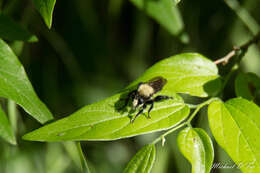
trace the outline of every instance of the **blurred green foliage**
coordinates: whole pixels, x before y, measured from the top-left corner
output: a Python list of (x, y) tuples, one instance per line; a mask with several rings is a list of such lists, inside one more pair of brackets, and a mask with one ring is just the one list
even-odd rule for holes
[[(195, 51), (200, 53), (213, 60), (223, 56), (235, 45), (239, 45), (251, 38), (252, 33), (237, 15), (236, 8), (231, 8), (223, 1), (216, 0), (208, 1), (199, 0), (195, 1), (182, 0), (177, 6), (181, 14), (185, 32), (189, 38), (189, 42), (185, 44), (179, 35), (173, 35), (151, 18), (128, 1), (118, 0), (79, 0), (71, 1), (67, 0), (57, 1), (54, 12), (52, 29), (48, 30), (39, 14), (33, 6), (33, 2), (26, 0), (0, 0), (0, 12), (11, 17), (15, 21), (35, 35), (40, 40), (36, 43), (30, 43), (18, 41), (9, 41), (8, 43), (19, 57), (25, 68), (31, 82), (42, 101), (46, 104), (53, 114), (56, 120), (71, 114), (83, 106), (105, 98), (116, 93), (126, 86), (140, 75), (150, 66), (159, 60), (179, 53)], [(77, 150), (73, 144), (69, 145), (65, 143), (44, 143), (30, 142), (21, 140), (22, 135), (41, 126), (32, 118), (28, 116), (22, 109), (12, 105), (6, 100), (0, 100), (7, 113), (12, 125), (16, 128), (17, 146), (12, 146), (0, 139), (0, 173), (32, 173), (36, 171), (40, 173), (62, 173), (81, 172)], [(127, 163), (140, 148), (155, 138), (157, 133), (133, 138), (109, 142), (82, 142), (83, 151), (86, 155), (89, 168), (92, 173), (121, 173)], [(167, 137), (166, 145), (158, 148), (156, 161), (153, 172), (187, 172), (191, 170), (189, 163), (177, 150), (176, 135), (175, 133)], [(253, 72), (260, 75), (260, 52), (256, 46), (252, 46), (242, 61), (241, 71), (248, 72)], [(240, 0), (241, 6), (248, 13), (242, 13), (242, 18), (249, 13), (259, 24), (260, 20), (260, 3), (256, 0)], [(233, 163), (224, 151), (214, 141), (215, 155), (215, 161), (232, 165)], [(194, 123), (198, 127), (203, 127), (211, 137), (208, 127), (206, 111), (202, 111), (200, 116), (196, 117)], [(235, 77), (231, 75), (231, 79), (224, 91), (224, 100), (235, 96), (233, 81)], [(238, 169), (213, 169), (214, 173), (240, 172)], [(225, 72), (224, 67), (220, 67), (220, 72)], [(189, 100), (196, 102), (196, 97)], [(254, 28), (259, 29), (253, 22)]]

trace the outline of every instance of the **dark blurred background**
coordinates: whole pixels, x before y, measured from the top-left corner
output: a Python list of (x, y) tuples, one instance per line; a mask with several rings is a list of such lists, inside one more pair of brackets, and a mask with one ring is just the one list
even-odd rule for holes
[[(113, 95), (122, 89), (146, 70), (149, 66), (162, 59), (184, 52), (198, 52), (211, 59), (215, 60), (225, 55), (235, 45), (239, 45), (250, 39), (253, 34), (230, 7), (223, 0), (199, 1), (182, 0), (178, 5), (184, 27), (181, 33), (173, 35), (142, 11), (136, 8), (130, 1), (118, 0), (67, 0), (57, 1), (54, 12), (52, 29), (48, 30), (37, 11), (33, 7), (32, 2), (27, 0), (9, 0), (4, 2), (4, 7), (7, 14), (27, 28), (39, 38), (39, 43), (25, 43), (17, 41), (10, 43), (24, 66), (31, 82), (39, 96), (52, 112), (56, 120), (69, 115), (85, 105), (89, 104)], [(37, 128), (42, 126), (25, 113), (22, 109), (18, 108), (18, 125), (16, 134), (18, 141), (18, 147), (12, 146), (0, 140), (0, 173), (32, 173), (36, 171), (40, 173), (75, 173), (80, 172), (80, 165), (74, 143), (70, 142), (64, 143), (47, 143), (27, 142), (20, 139), (22, 135)], [(110, 142), (82, 142), (83, 149), (87, 159), (89, 166), (93, 173), (120, 173), (134, 154), (145, 144), (149, 143), (155, 138), (156, 134), (151, 134), (133, 138)], [(179, 152), (176, 145), (176, 139), (177, 131), (167, 138), (166, 145), (162, 147), (158, 145), (157, 150), (158, 154), (153, 173), (177, 173), (190, 172), (191, 168), (189, 164)], [(242, 66), (243, 71), (251, 71), (260, 75), (260, 53), (257, 46), (252, 46), (243, 61)], [(243, 8), (247, 9), (256, 21), (260, 22), (259, 2), (255, 0), (240, 1)], [(232, 161), (220, 147), (214, 142), (216, 156), (214, 161), (233, 165)], [(210, 135), (205, 108), (194, 122), (194, 126), (204, 128)], [(226, 98), (235, 97), (232, 83), (224, 90)], [(224, 173), (240, 171), (237, 169), (213, 169), (212, 172)], [(188, 37), (188, 42), (183, 41), (181, 36), (184, 32)]]

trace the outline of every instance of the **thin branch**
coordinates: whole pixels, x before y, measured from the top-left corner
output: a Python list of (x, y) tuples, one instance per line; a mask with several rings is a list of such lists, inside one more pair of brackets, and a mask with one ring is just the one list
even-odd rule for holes
[(219, 59), (214, 62), (216, 65), (222, 63), (222, 65), (226, 65), (232, 57), (236, 55), (236, 53), (239, 49), (236, 48), (238, 47), (233, 47), (232, 51), (231, 51), (226, 55), (223, 57)]
[(212, 102), (220, 99), (216, 97), (214, 97), (210, 99), (205, 101), (205, 102), (202, 103), (198, 105), (194, 112), (192, 114), (188, 119), (186, 122), (186, 124), (190, 124), (190, 123), (193, 119), (195, 116), (201, 109), (202, 108), (207, 105), (208, 105)]
[(220, 99), (218, 98), (214, 97), (196, 106), (197, 107), (190, 117), (186, 120), (187, 121), (182, 122), (176, 126), (169, 130), (165, 133), (160, 136), (153, 141), (152, 144), (155, 144), (159, 142), (160, 141), (162, 141), (162, 145), (164, 145), (165, 141), (165, 137), (175, 131), (186, 125), (191, 127), (191, 124), (190, 124), (192, 120), (195, 116), (201, 109), (202, 108), (207, 105), (208, 105), (212, 102)]
[(165, 141), (165, 137), (171, 133), (186, 125), (186, 124), (187, 123), (183, 122), (181, 123), (168, 131), (157, 138), (151, 143), (154, 144), (155, 144), (159, 142), (160, 141), (164, 141), (162, 143), (163, 145)]
[(242, 51), (243, 54), (245, 54), (250, 46), (253, 44), (255, 44), (260, 41), (260, 32), (250, 40), (242, 45), (240, 46), (234, 46), (232, 50), (226, 55), (223, 57), (219, 59), (214, 62), (216, 65), (219, 64), (226, 65), (229, 61), (231, 59), (236, 55), (237, 55), (238, 52)]

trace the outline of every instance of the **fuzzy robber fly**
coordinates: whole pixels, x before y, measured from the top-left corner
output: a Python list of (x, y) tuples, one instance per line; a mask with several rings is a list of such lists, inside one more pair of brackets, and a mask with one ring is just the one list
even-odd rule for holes
[(147, 105), (150, 105), (150, 107), (148, 111), (148, 118), (152, 118), (150, 116), (151, 109), (152, 111), (154, 104), (154, 102), (164, 101), (163, 100), (173, 99), (174, 98), (164, 95), (159, 95), (153, 98), (152, 97), (153, 95), (162, 90), (162, 89), (167, 82), (168, 81), (164, 78), (159, 76), (152, 79), (147, 82), (140, 82), (138, 85), (137, 89), (130, 92), (126, 98), (124, 107), (125, 107), (131, 99), (132, 103), (132, 107), (134, 110), (138, 108), (140, 108), (139, 112), (135, 115), (135, 117), (131, 119), (131, 123), (133, 123), (136, 118), (141, 114), (142, 114), (145, 109), (146, 109)]

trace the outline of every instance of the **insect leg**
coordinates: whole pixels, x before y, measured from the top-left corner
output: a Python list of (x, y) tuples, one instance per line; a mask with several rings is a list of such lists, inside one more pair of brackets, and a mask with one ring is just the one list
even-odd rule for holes
[(151, 118), (150, 113), (153, 108), (154, 104), (154, 101), (152, 100), (150, 101), (149, 101), (146, 103), (151, 105), (148, 111), (148, 118)]
[(156, 96), (153, 100), (156, 102), (163, 101), (164, 100), (173, 99), (173, 97), (171, 97), (164, 95), (160, 95)]
[(137, 113), (133, 119), (131, 119), (131, 123), (133, 123), (136, 118), (141, 114), (142, 114), (146, 107), (146, 104), (144, 104), (140, 111)]

